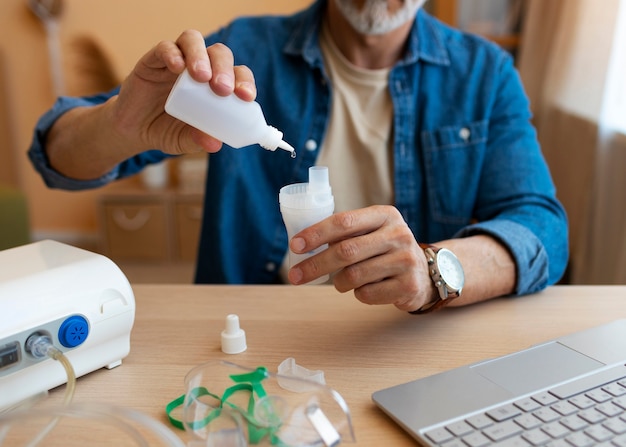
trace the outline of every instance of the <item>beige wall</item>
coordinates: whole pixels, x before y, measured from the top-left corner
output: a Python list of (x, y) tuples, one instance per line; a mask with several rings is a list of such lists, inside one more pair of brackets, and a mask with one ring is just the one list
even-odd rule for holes
[[(52, 104), (54, 99), (44, 27), (27, 7), (28, 0), (0, 0), (0, 152), (0, 181), (16, 184), (28, 197), (32, 234), (75, 234), (94, 234), (97, 228), (96, 213), (96, 197), (111, 187), (89, 192), (66, 192), (47, 189), (28, 161), (26, 155), (35, 122)], [(310, 4), (312, 0), (231, 0), (224, 2), (199, 0), (64, 0), (60, 26), (60, 37), (67, 91), (72, 94), (83, 93), (88, 86), (79, 77), (79, 52), (75, 43), (79, 39), (87, 36), (100, 46), (112, 64), (113, 74), (120, 79), (132, 68), (136, 60), (160, 40), (176, 38), (182, 30), (193, 27), (207, 33), (236, 16), (269, 13), (290, 13)]]

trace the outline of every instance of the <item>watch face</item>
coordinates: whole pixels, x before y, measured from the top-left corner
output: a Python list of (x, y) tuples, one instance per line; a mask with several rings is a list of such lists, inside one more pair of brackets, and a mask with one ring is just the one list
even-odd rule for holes
[(464, 282), (464, 272), (459, 260), (450, 250), (442, 249), (437, 254), (437, 264), (439, 268), (440, 275), (450, 289), (457, 291), (463, 288)]

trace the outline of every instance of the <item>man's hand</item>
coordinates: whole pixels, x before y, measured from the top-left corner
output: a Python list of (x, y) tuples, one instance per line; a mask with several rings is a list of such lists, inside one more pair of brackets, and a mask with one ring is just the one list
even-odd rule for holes
[[(429, 275), (426, 257), (398, 210), (391, 206), (374, 206), (336, 214), (296, 234), (290, 242), (290, 249), (296, 253), (306, 253), (328, 242), (329, 248), (293, 266), (288, 275), (292, 284), (304, 284), (326, 274), (335, 273), (334, 286), (341, 292), (353, 290), (357, 299), (368, 304), (392, 304), (403, 311), (413, 311), (438, 298), (438, 293)], [(510, 251), (495, 238), (485, 234), (477, 234), (468, 237), (436, 241), (424, 241), (452, 250), (460, 260), (465, 272), (465, 285), (461, 296), (453, 301), (449, 306), (461, 306), (513, 293), (516, 285), (516, 265)]]
[(306, 253), (328, 242), (329, 248), (291, 268), (289, 272), (289, 280), (294, 284), (304, 284), (326, 274), (335, 273), (333, 281), (337, 290), (343, 293), (353, 289), (355, 297), (363, 303), (372, 304), (392, 304), (403, 311), (414, 311), (434, 299), (436, 291), (429, 276), (426, 258), (411, 231), (396, 208), (391, 206), (373, 206), (367, 208), (336, 214), (300, 232), (290, 242), (290, 249), (296, 253)]
[(257, 96), (253, 73), (246, 66), (234, 66), (234, 58), (230, 49), (219, 43), (206, 48), (202, 34), (197, 31), (184, 31), (176, 41), (162, 41), (143, 56), (123, 83), (119, 95), (111, 97), (106, 103), (90, 107), (76, 107), (63, 114), (54, 124), (47, 136), (46, 151), (52, 167), (67, 177), (84, 180), (99, 178), (123, 161), (149, 149), (159, 149), (165, 153), (180, 154), (204, 151), (215, 152), (221, 148), (221, 142), (170, 116), (164, 110), (165, 103), (174, 82), (186, 67), (193, 78), (200, 82), (208, 82), (218, 95), (228, 95), (234, 92), (240, 99), (251, 101)]
[(244, 100), (253, 100), (257, 95), (252, 72), (246, 66), (234, 66), (234, 58), (230, 49), (221, 44), (215, 44), (205, 49), (203, 35), (199, 31), (190, 30), (182, 33), (176, 41), (162, 41), (140, 59), (131, 73), (123, 83), (114, 110), (114, 122), (120, 133), (130, 140), (136, 139), (135, 146), (140, 150), (156, 149), (175, 154), (201, 151), (216, 152), (222, 146), (220, 141), (199, 131), (168, 115), (164, 110), (165, 101), (178, 75), (186, 68), (194, 79), (200, 82), (208, 82), (217, 94), (224, 96), (234, 93)]

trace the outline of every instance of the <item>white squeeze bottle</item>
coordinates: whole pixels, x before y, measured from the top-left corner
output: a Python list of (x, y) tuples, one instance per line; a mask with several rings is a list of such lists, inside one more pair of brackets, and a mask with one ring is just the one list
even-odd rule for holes
[[(309, 183), (296, 183), (282, 187), (279, 192), (279, 205), (288, 235), (289, 241), (298, 232), (332, 215), (334, 210), (334, 200), (329, 180), (328, 168), (323, 166), (314, 166), (309, 168)], [(289, 250), (289, 268), (303, 260), (320, 252), (329, 246), (325, 245), (313, 251), (302, 254), (297, 254)], [(329, 274), (312, 281), (307, 284), (319, 284), (328, 281)]]
[(280, 148), (290, 152), (295, 158), (295, 149), (283, 140), (283, 133), (275, 128), (268, 125), (261, 108), (257, 102), (244, 101), (233, 94), (223, 97), (215, 94), (209, 84), (195, 81), (185, 69), (177, 79), (166, 101), (165, 110), (168, 114), (218, 139), (234, 148), (239, 148), (254, 144), (258, 144), (265, 149), (273, 151)]

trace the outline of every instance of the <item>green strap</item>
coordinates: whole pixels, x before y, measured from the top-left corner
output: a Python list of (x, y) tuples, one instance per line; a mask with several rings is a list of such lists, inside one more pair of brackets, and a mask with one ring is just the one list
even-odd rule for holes
[[(183, 422), (173, 416), (172, 417), (172, 412), (179, 407), (184, 404), (185, 399), (185, 395), (183, 394), (166, 405), (166, 413), (171, 424), (178, 429), (184, 430), (185, 428)], [(221, 409), (216, 409), (209, 414), (206, 418), (201, 421), (195, 421), (191, 423), (191, 428), (195, 429), (207, 425), (212, 420), (219, 416), (219, 414), (214, 414), (216, 410), (221, 413)], [(190, 393), (194, 398), (200, 397), (204, 395), (208, 395), (220, 401), (222, 400), (218, 396), (211, 393), (204, 387), (198, 387), (191, 390)]]
[(185, 396), (184, 394), (168, 403), (165, 408), (166, 414), (170, 422), (174, 427), (179, 429), (184, 430), (184, 426), (182, 422), (170, 414), (175, 410), (175, 409), (179, 407), (184, 403)]
[[(220, 407), (212, 410), (203, 420), (188, 422), (189, 428), (194, 430), (204, 427), (221, 415), (224, 404), (237, 411), (246, 419), (248, 431), (249, 442), (254, 445), (258, 444), (268, 435), (271, 443), (280, 447), (287, 447), (276, 434), (281, 425), (265, 427), (254, 417), (255, 403), (255, 395), (259, 398), (267, 397), (267, 394), (261, 382), (270, 376), (266, 367), (259, 367), (252, 372), (228, 376), (236, 383), (225, 390), (221, 398), (210, 392), (204, 387), (196, 387), (189, 392), (192, 398), (197, 398), (208, 395), (220, 402)], [(174, 410), (184, 404), (186, 395), (181, 395), (166, 405), (166, 413), (171, 424), (178, 429), (185, 430), (184, 423), (171, 415)], [(251, 393), (245, 410), (228, 401), (235, 393), (245, 391)]]
[(252, 391), (260, 398), (266, 397), (266, 392), (262, 385), (263, 380), (269, 377), (269, 373), (266, 367), (258, 367), (255, 371), (248, 373), (241, 374), (237, 375), (233, 375), (229, 376), (234, 382), (239, 383), (250, 383), (252, 387)]

